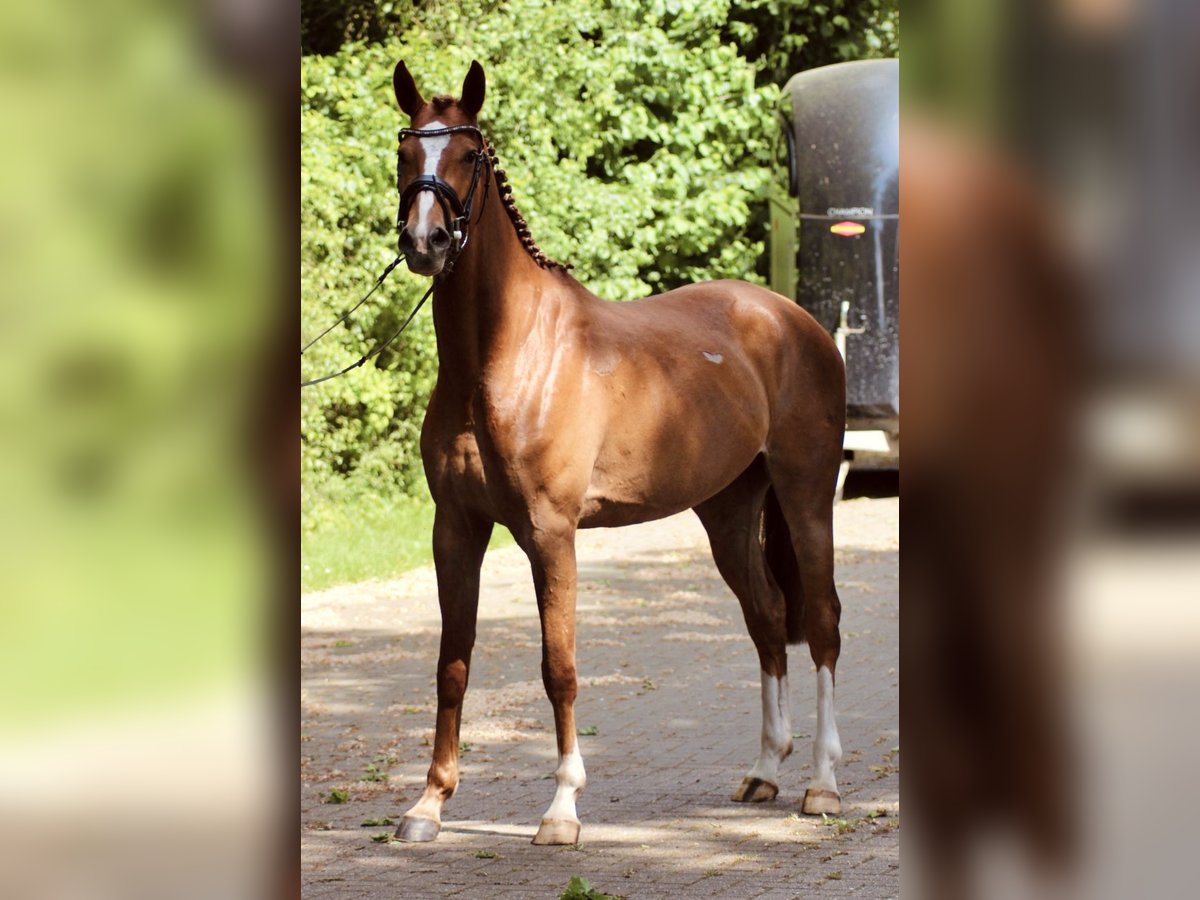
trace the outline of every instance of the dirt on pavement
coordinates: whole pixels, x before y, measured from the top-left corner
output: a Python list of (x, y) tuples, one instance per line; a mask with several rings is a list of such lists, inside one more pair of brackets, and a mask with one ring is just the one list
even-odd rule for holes
[(837, 675), (837, 714), (845, 756), (837, 771), (844, 812), (837, 820), (800, 816), (815, 724), (815, 678), (806, 646), (791, 648), (791, 709), (796, 751), (781, 767), (781, 794), (769, 804), (735, 804), (728, 799), (758, 755), (760, 715), (758, 662), (735, 599), (716, 572), (701, 525), (691, 512), (642, 526), (579, 533), (577, 725), (589, 783), (578, 804), (583, 834), (575, 847), (533, 847), (529, 843), (554, 792), (555, 744), (550, 708), (541, 684), (539, 627), (528, 562), (516, 546), (490, 552), (484, 564), (478, 634), (463, 719), (462, 784), (444, 810), (444, 831), (431, 845), (389, 842), (393, 826), (363, 822), (398, 819), (421, 792), (430, 760), (435, 698), (434, 674), (440, 630), (434, 574), (429, 566), (392, 580), (342, 586), (302, 597), (301, 829), (303, 894), (307, 898), (406, 897), (558, 897), (574, 874), (586, 878), (597, 890), (630, 898), (690, 896), (786, 898), (820, 896), (894, 897), (899, 895), (898, 497), (844, 500), (836, 511), (837, 581), (843, 606), (843, 649)]

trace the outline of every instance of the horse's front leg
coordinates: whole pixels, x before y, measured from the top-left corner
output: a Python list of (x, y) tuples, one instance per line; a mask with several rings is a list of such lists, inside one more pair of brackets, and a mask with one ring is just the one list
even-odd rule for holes
[(578, 843), (580, 828), (575, 802), (585, 786), (586, 774), (577, 743), (574, 704), (577, 693), (575, 653), (575, 613), (577, 576), (573, 525), (565, 525), (552, 531), (537, 530), (525, 543), (532, 567), (542, 629), (543, 650), (542, 669), (544, 685), (553, 709), (557, 737), (558, 759), (555, 795), (532, 842), (537, 845)]
[(437, 673), (437, 712), (433, 759), (428, 773), (426, 787), (419, 801), (405, 815), (395, 834), (400, 840), (420, 842), (433, 840), (440, 831), (442, 804), (455, 792), (459, 779), (458, 765), (461, 716), (476, 628), (481, 564), (492, 529), (492, 522), (440, 504), (436, 509), (433, 533), (433, 548), (442, 620), (442, 632)]

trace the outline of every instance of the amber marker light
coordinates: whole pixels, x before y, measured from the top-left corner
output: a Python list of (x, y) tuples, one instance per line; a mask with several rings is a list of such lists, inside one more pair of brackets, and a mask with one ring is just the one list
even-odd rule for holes
[(842, 236), (855, 236), (864, 233), (866, 229), (865, 225), (855, 222), (847, 221), (843, 221), (830, 226), (830, 231), (835, 234)]

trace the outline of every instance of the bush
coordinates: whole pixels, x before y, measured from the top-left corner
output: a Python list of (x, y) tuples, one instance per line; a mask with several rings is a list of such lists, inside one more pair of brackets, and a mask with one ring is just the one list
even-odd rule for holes
[[(395, 251), (394, 131), (404, 123), (391, 95), (391, 72), (397, 58), (405, 59), (426, 93), (457, 91), (471, 58), (479, 58), (489, 73), (489, 96), (482, 123), (510, 174), (516, 197), (544, 251), (575, 266), (575, 275), (599, 295), (614, 299), (641, 296), (688, 282), (719, 277), (751, 277), (762, 240), (746, 233), (746, 222), (764, 187), (771, 88), (755, 88), (753, 67), (716, 38), (725, 3), (709, 2), (686, 14), (642, 13), (639, 3), (617, 3), (599, 12), (589, 3), (516, 0), (474, 26), (471, 46), (445, 46), (426, 29), (412, 29), (401, 42), (378, 46), (349, 45), (331, 57), (305, 57), (302, 69), (302, 234), (303, 335), (314, 335), (364, 292)], [(348, 478), (382, 493), (411, 492), (420, 482), (418, 428), (437, 367), (431, 320), (421, 314), (401, 344), (364, 368), (303, 392), (304, 477), (311, 493), (333, 478)], [(304, 374), (324, 373), (350, 363), (394, 328), (428, 283), (399, 271), (376, 297), (305, 356)]]
[[(471, 59), (479, 59), (488, 74), (488, 97), (480, 121), (509, 174), (515, 197), (541, 247), (552, 257), (574, 264), (574, 276), (603, 298), (635, 298), (695, 281), (726, 277), (754, 280), (762, 243), (760, 210), (767, 180), (775, 84), (755, 85), (765, 56), (751, 63), (731, 41), (743, 34), (762, 44), (764, 4), (743, 1), (752, 18), (730, 19), (731, 0), (607, 0), (512, 0), (502, 3), (477, 2), (431, 4), (428, 15), (410, 11), (400, 37), (374, 44), (348, 43), (331, 55), (302, 57), (302, 338), (312, 337), (364, 293), (396, 251), (395, 131), (407, 123), (392, 95), (391, 75), (396, 59), (404, 59), (425, 95), (457, 92)], [(425, 404), (437, 370), (431, 318), (423, 311), (399, 344), (359, 370), (302, 392), (303, 464), (306, 510), (328, 494), (372, 492), (384, 496), (414, 492), (423, 481), (417, 442)], [(351, 363), (394, 329), (429, 284), (400, 268), (372, 300), (303, 357), (306, 378)]]

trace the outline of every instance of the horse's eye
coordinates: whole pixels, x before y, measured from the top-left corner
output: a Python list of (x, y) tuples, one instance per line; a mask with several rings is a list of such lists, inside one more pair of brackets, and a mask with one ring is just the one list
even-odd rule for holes
[(469, 163), (473, 163), (479, 155), (479, 152), (475, 150), (471, 150), (464, 154), (463, 161)]

